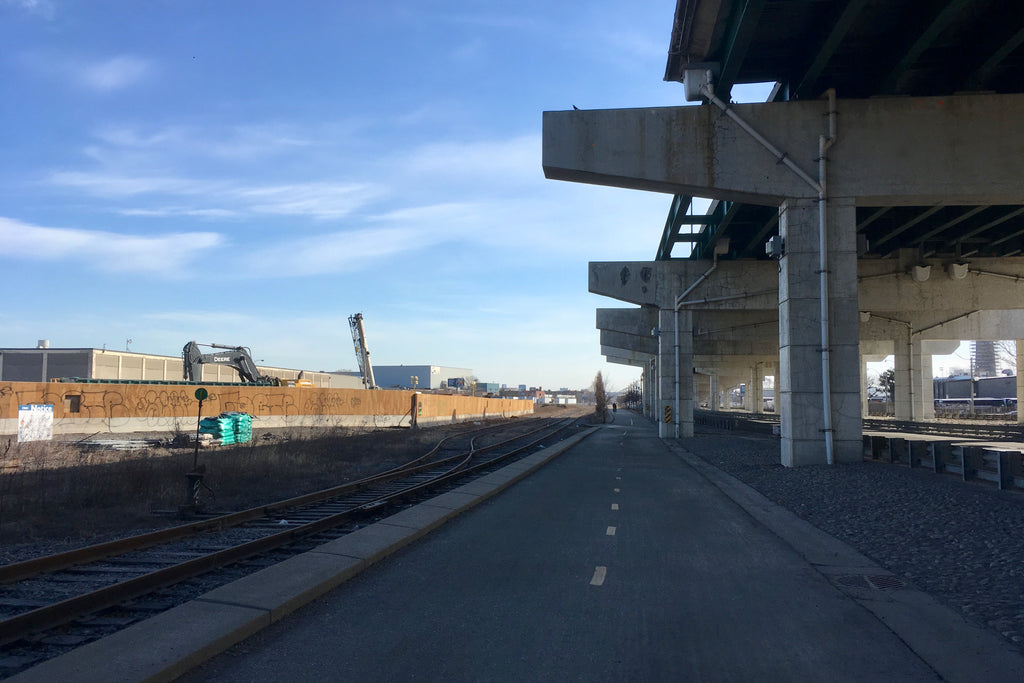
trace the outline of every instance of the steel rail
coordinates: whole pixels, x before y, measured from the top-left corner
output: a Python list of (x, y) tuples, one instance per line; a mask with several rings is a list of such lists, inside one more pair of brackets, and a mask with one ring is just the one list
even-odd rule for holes
[(497, 427), (487, 427), (444, 437), (430, 451), (402, 465), (362, 479), (287, 499), (208, 519), (84, 547), (56, 554), (0, 566), (0, 584), (11, 583), (40, 573), (56, 571), (118, 555), (134, 550), (140, 550), (208, 531), (225, 529), (261, 518), (280, 510), (320, 502), (327, 499), (348, 494), (396, 478), (435, 467), (438, 461), (426, 461), (438, 453), (445, 442), (480, 431), (495, 430), (508, 425), (503, 424)]
[(564, 421), (542, 437), (497, 458), (491, 459), (473, 468), (461, 469), (474, 455), (491, 450), (534, 434), (547, 428), (543, 426), (514, 438), (480, 449), (430, 463), (428, 467), (435, 468), (459, 457), (464, 459), (457, 466), (430, 480), (386, 494), (352, 509), (329, 515), (317, 520), (229, 548), (224, 549), (52, 604), (28, 611), (0, 621), (0, 645), (5, 645), (29, 633), (55, 627), (73, 620), (82, 614), (113, 606), (157, 589), (279, 547), (319, 532), (332, 528), (393, 501), (442, 484), (457, 476), (464, 476), (475, 469), (488, 466), (531, 448), (567, 428), (569, 420)]

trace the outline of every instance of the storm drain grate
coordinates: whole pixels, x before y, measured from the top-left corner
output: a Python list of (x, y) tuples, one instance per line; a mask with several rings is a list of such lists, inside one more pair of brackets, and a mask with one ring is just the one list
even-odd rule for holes
[(847, 587), (885, 590), (900, 589), (906, 586), (905, 582), (897, 576), (891, 575), (844, 575), (836, 578), (836, 582)]

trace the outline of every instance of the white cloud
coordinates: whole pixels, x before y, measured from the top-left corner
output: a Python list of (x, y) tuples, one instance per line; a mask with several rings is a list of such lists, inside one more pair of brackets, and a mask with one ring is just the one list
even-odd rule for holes
[(96, 62), (77, 67), (76, 74), (81, 84), (91, 89), (102, 92), (107, 92), (124, 88), (137, 83), (144, 79), (151, 69), (151, 65), (148, 61), (129, 55), (121, 55), (100, 62)]
[(59, 186), (73, 187), (84, 191), (93, 196), (106, 197), (126, 197), (138, 195), (152, 194), (192, 195), (218, 190), (212, 184), (199, 181), (172, 177), (94, 173), (68, 171), (52, 173), (49, 178), (50, 183)]
[(504, 140), (488, 140), (472, 142), (450, 142), (425, 145), (402, 159), (400, 166), (408, 172), (436, 177), (498, 178), (502, 183), (527, 180), (534, 181), (539, 177), (540, 165), (541, 137), (537, 135), (524, 135)]
[(314, 142), (289, 125), (275, 124), (251, 124), (201, 129), (189, 126), (167, 126), (144, 130), (138, 126), (112, 123), (99, 129), (93, 134), (101, 144), (88, 147), (87, 154), (99, 160), (135, 159), (130, 154), (141, 152), (150, 155), (162, 153), (168, 156), (195, 156), (205, 158), (211, 157), (232, 160), (244, 160), (291, 152), (311, 146)]
[(366, 184), (352, 184), (320, 182), (248, 187), (239, 187), (228, 194), (244, 203), (246, 208), (253, 213), (312, 217), (318, 219), (338, 218), (349, 214), (367, 202), (375, 192), (373, 188)]
[(128, 235), (105, 231), (42, 227), (10, 219), (0, 217), (0, 243), (4, 244), (3, 258), (24, 258), (41, 261), (61, 261), (72, 258), (81, 263), (89, 264), (100, 270), (114, 272), (140, 272), (173, 277), (181, 275), (181, 270), (202, 256), (204, 251), (222, 244), (223, 239), (219, 234), (202, 232), (166, 233), (155, 235)]
[(19, 8), (29, 13), (40, 17), (47, 20), (54, 19), (54, 4), (49, 0), (3, 0), (3, 4)]
[(216, 219), (228, 219), (240, 217), (240, 212), (223, 209), (193, 209), (182, 207), (157, 207), (145, 209), (125, 209), (117, 211), (118, 214), (126, 216), (153, 217), (190, 217)]
[(380, 194), (382, 189), (365, 183), (318, 182), (271, 185), (238, 185), (225, 181), (192, 179), (162, 176), (124, 175), (78, 172), (55, 172), (48, 177), (51, 184), (79, 189), (93, 196), (105, 198), (126, 198), (150, 195), (193, 198), (196, 203), (216, 204), (220, 206), (131, 207), (117, 208), (118, 213), (133, 215), (187, 215), (207, 217), (234, 217), (246, 214), (304, 216), (316, 219), (335, 219), (350, 214)]
[(258, 250), (247, 259), (248, 264), (270, 264), (273, 270), (259, 272), (254, 268), (247, 268), (244, 275), (257, 277), (278, 276), (305, 276), (317, 274), (349, 272), (364, 270), (383, 259), (419, 249), (441, 241), (440, 237), (424, 231), (398, 227), (377, 229), (360, 229), (337, 232), (298, 239), (290, 239), (286, 242)]

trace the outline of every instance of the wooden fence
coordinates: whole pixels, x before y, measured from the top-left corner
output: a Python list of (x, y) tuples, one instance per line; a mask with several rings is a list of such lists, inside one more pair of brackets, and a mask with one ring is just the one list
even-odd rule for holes
[[(532, 401), (427, 394), (408, 391), (230, 385), (212, 385), (205, 387), (209, 395), (202, 405), (203, 417), (231, 411), (246, 412), (254, 417), (254, 428), (351, 426), (356, 427), (385, 427), (421, 425), (493, 417), (509, 417), (534, 413)], [(53, 434), (72, 434), (192, 431), (200, 408), (195, 393), (199, 385), (61, 383), (57, 382), (0, 382), (0, 435), (17, 435), (19, 406), (35, 404), (53, 405)]]

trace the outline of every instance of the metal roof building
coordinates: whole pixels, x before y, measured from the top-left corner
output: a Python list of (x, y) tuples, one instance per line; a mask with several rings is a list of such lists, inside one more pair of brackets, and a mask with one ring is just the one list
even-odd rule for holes
[(473, 369), (430, 365), (404, 365), (380, 366), (374, 365), (373, 370), (374, 377), (379, 388), (385, 389), (402, 388), (407, 389), (414, 388), (412, 377), (417, 377), (415, 388), (425, 390), (448, 388), (447, 379), (464, 379), (468, 382), (473, 375)]
[[(90, 380), (122, 380), (128, 382), (146, 381), (150, 382), (183, 381), (182, 358), (125, 351), (89, 348), (0, 348), (0, 381), (49, 381), (62, 378), (76, 378)], [(259, 366), (261, 373), (287, 379), (297, 379), (301, 371), (303, 378), (313, 381), (315, 386), (329, 388), (362, 388), (362, 383), (357, 374), (328, 373), (264, 366)], [(202, 368), (202, 382), (239, 382), (238, 372), (229, 366), (216, 364), (204, 364)]]

